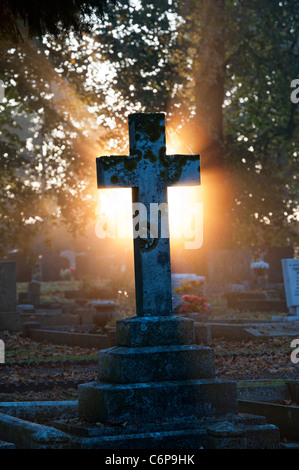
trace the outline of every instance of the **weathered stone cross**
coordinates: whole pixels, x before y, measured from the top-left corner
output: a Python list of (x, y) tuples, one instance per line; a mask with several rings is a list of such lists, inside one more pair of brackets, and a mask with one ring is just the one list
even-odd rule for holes
[[(97, 178), (98, 188), (109, 187), (132, 187), (133, 203), (142, 203), (150, 214), (152, 204), (167, 203), (167, 187), (173, 185), (200, 185), (200, 178), (199, 155), (166, 155), (165, 114), (138, 114), (129, 115), (129, 126), (130, 156), (114, 156), (97, 158)], [(134, 254), (136, 301), (136, 316), (166, 316), (172, 314), (172, 299), (170, 253), (170, 246), (169, 237), (162, 238), (161, 229), (155, 238), (150, 230), (150, 224), (146, 222), (146, 227), (145, 237), (134, 237)]]

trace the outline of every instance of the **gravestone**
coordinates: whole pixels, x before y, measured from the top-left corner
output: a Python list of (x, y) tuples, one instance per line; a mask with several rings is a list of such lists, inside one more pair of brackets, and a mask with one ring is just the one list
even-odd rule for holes
[(267, 248), (264, 259), (269, 265), (268, 280), (269, 283), (278, 284), (282, 284), (283, 282), (282, 259), (290, 259), (294, 257), (294, 250), (292, 246), (287, 246), (285, 247), (271, 247)]
[[(157, 449), (164, 443), (166, 434), (172, 441), (172, 446), (191, 445), (183, 436), (190, 435), (190, 427), (197, 443), (202, 442), (203, 430), (212, 421), (237, 414), (237, 382), (220, 380), (215, 378), (213, 349), (193, 344), (193, 320), (174, 316), (172, 310), (171, 272), (169, 250), (169, 238), (158, 237), (153, 240), (148, 232), (144, 240), (139, 234), (134, 240), (136, 302), (137, 316), (117, 321), (116, 334), (117, 346), (98, 353), (98, 381), (79, 385), (79, 412), (81, 419), (94, 423), (110, 424), (108, 422), (129, 423), (135, 422), (142, 426), (151, 425), (151, 441)], [(104, 157), (97, 159), (98, 186), (133, 186), (133, 201), (143, 203), (149, 208), (151, 202), (165, 202), (167, 186), (174, 183), (199, 184), (199, 156), (178, 156), (166, 157), (165, 152), (165, 133), (164, 114), (137, 114), (129, 116), (130, 157)], [(90, 446), (102, 445), (100, 440), (94, 439)], [(125, 437), (120, 437), (118, 442), (128, 442)], [(162, 439), (160, 431), (166, 430)], [(112, 442), (117, 443), (113, 435)]]
[(284, 280), (285, 292), (286, 296), (287, 306), (289, 310), (290, 315), (299, 318), (299, 259), (282, 259), (282, 265)]
[(27, 301), (32, 304), (35, 305), (39, 305), (40, 303), (40, 282), (33, 280), (28, 283), (27, 294)]
[(90, 255), (86, 253), (81, 253), (76, 256), (75, 262), (76, 264), (76, 275), (78, 279), (82, 279), (83, 277), (90, 276), (92, 272), (91, 267), (92, 260)]
[(251, 274), (250, 265), (253, 259), (253, 256), (251, 250), (231, 249), (221, 250), (210, 250), (208, 257), (208, 280), (209, 284), (215, 285), (238, 284), (251, 279)]
[[(237, 412), (236, 391), (236, 383), (215, 380), (213, 350), (193, 344), (193, 321), (186, 318), (177, 318), (172, 313), (172, 297), (169, 237), (162, 238), (160, 234), (155, 238), (151, 238), (150, 228), (147, 220), (141, 220), (146, 227), (143, 239), (140, 235), (134, 237), (135, 287), (136, 297), (136, 317), (119, 320), (116, 327), (117, 346), (108, 350), (99, 352), (99, 381), (81, 385), (79, 389), (79, 411), (81, 418), (94, 422), (124, 421), (153, 422), (160, 420), (206, 415), (211, 416)], [(151, 203), (167, 203), (167, 186), (174, 184), (200, 184), (199, 155), (185, 156), (166, 156), (165, 127), (163, 114), (134, 114), (129, 117), (130, 157), (102, 157), (97, 159), (98, 187), (132, 187), (133, 202), (144, 204), (149, 215)]]
[(16, 262), (6, 261), (4, 262), (0, 262), (0, 330), (19, 331), (20, 329), (20, 320), (16, 308)]
[(17, 282), (29, 282), (32, 278), (32, 273), (33, 263), (28, 260), (17, 250), (14, 250), (10, 252), (9, 251), (7, 260), (16, 262), (16, 276)]

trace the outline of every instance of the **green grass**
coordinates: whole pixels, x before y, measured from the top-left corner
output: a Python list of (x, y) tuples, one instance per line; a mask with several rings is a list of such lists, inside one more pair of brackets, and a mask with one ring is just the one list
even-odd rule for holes
[[(41, 282), (41, 293), (55, 292), (59, 293), (66, 291), (75, 290), (79, 289), (81, 282), (82, 281), (78, 281), (75, 280), (71, 281), (61, 281), (45, 282)], [(27, 290), (28, 284), (27, 282), (23, 282), (21, 283), (17, 283), (17, 292), (26, 292)]]
[(288, 314), (285, 312), (280, 312), (274, 311), (270, 312), (258, 311), (241, 311), (229, 308), (227, 308), (227, 303), (225, 299), (220, 295), (213, 295), (209, 296), (207, 300), (211, 307), (211, 319), (228, 319), (241, 320), (245, 319), (258, 320), (263, 320), (268, 321), (272, 320), (272, 316), (285, 316)]
[[(70, 300), (64, 298), (64, 292), (69, 291), (82, 289), (83, 285), (83, 280), (70, 280), (62, 281), (41, 282), (41, 299), (44, 301), (51, 301), (55, 302), (58, 298), (60, 302), (69, 302)], [(108, 281), (101, 279), (96, 279), (94, 280), (89, 280), (85, 281), (85, 285), (94, 285), (103, 288), (107, 286)], [(27, 281), (22, 283), (17, 283), (17, 294), (21, 292), (27, 292), (28, 285)]]
[(237, 385), (239, 387), (246, 387), (265, 386), (274, 386), (285, 385), (285, 381), (288, 379), (273, 379), (271, 380), (265, 380), (239, 381)]

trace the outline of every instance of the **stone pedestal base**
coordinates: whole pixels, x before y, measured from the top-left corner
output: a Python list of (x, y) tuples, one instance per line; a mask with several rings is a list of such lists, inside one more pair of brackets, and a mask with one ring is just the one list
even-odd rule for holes
[(226, 382), (215, 379), (198, 380), (167, 382), (128, 384), (120, 385), (96, 382), (79, 386), (79, 413), (82, 418), (92, 422), (110, 423), (108, 422), (149, 423), (181, 418), (224, 416), (228, 413), (237, 413), (237, 391), (235, 382)]
[(210, 348), (193, 344), (193, 319), (170, 317), (138, 317), (118, 321), (116, 329), (117, 347), (99, 352), (99, 382), (79, 385), (79, 415), (91, 422), (110, 423), (108, 421), (153, 423), (171, 419), (192, 418), (219, 416), (237, 412), (237, 383), (215, 379), (214, 360), (214, 351)]
[(193, 320), (185, 318), (179, 318), (174, 316), (160, 317), (136, 317), (124, 319), (117, 322), (116, 333), (117, 346), (132, 347), (161, 346), (193, 344)]
[(99, 380), (103, 382), (124, 384), (157, 382), (164, 381), (173, 381), (195, 379), (203, 379), (215, 377), (214, 363), (214, 354), (213, 349), (197, 345), (172, 345), (170, 346), (157, 346), (132, 348), (116, 347), (106, 350), (100, 351), (98, 355), (99, 363)]
[(236, 382), (216, 379), (214, 367), (214, 351), (210, 348), (193, 344), (193, 320), (175, 317), (143, 317), (117, 321), (116, 329), (117, 347), (99, 352), (99, 380), (95, 382), (79, 385), (79, 416), (90, 424), (83, 424), (85, 437), (80, 442), (81, 448), (128, 448), (132, 449), (149, 448), (165, 449), (218, 448), (258, 448), (258, 442), (253, 442), (253, 436), (260, 437), (263, 447), (277, 447), (279, 443), (279, 433), (276, 427), (265, 426), (265, 420), (254, 418), (252, 424), (250, 419), (242, 420), (238, 414)]

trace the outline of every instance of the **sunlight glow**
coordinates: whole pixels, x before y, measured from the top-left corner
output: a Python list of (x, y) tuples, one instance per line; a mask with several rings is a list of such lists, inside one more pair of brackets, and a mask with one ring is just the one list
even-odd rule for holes
[[(98, 191), (98, 203), (96, 209), (97, 222), (96, 223), (96, 233), (99, 238), (115, 238), (118, 242), (121, 240), (132, 240), (133, 236), (132, 211), (132, 194), (131, 189), (114, 188), (112, 189), (102, 189)], [(182, 242), (183, 239), (192, 239), (194, 234), (191, 227), (194, 227), (195, 214), (198, 210), (201, 194), (201, 187), (177, 187), (168, 189), (169, 217), (170, 237), (172, 243)], [(186, 234), (190, 233), (190, 236), (186, 236)], [(185, 229), (188, 228), (189, 232)]]

